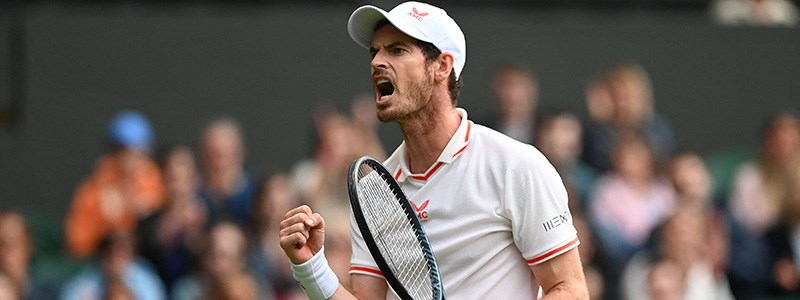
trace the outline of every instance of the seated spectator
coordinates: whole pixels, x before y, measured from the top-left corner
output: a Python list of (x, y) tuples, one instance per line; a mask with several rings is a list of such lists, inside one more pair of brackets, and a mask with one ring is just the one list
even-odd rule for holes
[(52, 299), (56, 294), (54, 287), (44, 281), (30, 270), (30, 265), (33, 252), (33, 242), (24, 218), (20, 214), (10, 211), (4, 212), (0, 211), (0, 274), (2, 274), (10, 291), (17, 297), (12, 297), (6, 298), (0, 297), (0, 299)]
[(592, 220), (596, 225), (595, 229), (601, 242), (601, 246), (605, 248), (616, 266), (623, 266), (631, 256), (643, 246), (652, 229), (660, 223), (672, 210), (675, 200), (674, 192), (668, 181), (661, 177), (656, 170), (655, 159), (645, 140), (637, 137), (631, 137), (620, 140), (613, 153), (613, 166), (612, 171), (598, 179), (593, 197), (590, 201), (589, 206)]
[(708, 210), (692, 205), (681, 205), (653, 234), (647, 247), (635, 255), (625, 269), (622, 282), (623, 299), (734, 299), (725, 274), (719, 270), (715, 264), (717, 260), (708, 242), (721, 233), (716, 231), (719, 227), (714, 226), (714, 220)]
[(290, 176), (284, 173), (274, 173), (267, 176), (261, 184), (258, 195), (254, 200), (254, 220), (249, 257), (250, 257), (250, 268), (258, 281), (263, 286), (262, 290), (273, 290), (276, 299), (293, 299), (299, 296), (306, 296), (293, 277), (284, 253), (279, 244), (280, 222), (286, 212), (300, 204), (296, 191), (292, 188)]
[(527, 67), (521, 64), (503, 63), (496, 67), (491, 82), (491, 88), (494, 107), (494, 113), (490, 116), (485, 116), (477, 122), (496, 130), (522, 142), (531, 144), (534, 140), (535, 117), (539, 94), (539, 88), (537, 80), (533, 72)]
[(139, 219), (143, 218), (161, 208), (164, 203), (164, 187), (159, 168), (148, 155), (153, 141), (153, 134), (149, 122), (143, 114), (135, 111), (125, 111), (116, 115), (111, 121), (108, 127), (108, 141), (110, 152), (99, 159), (93, 174), (79, 185), (75, 193), (66, 221), (66, 240), (70, 252), (77, 257), (86, 257), (93, 254), (102, 238), (112, 232), (116, 231), (133, 232)]
[(349, 197), (347, 193), (346, 176), (348, 167), (357, 156), (354, 146), (355, 137), (351, 119), (332, 108), (323, 108), (314, 114), (314, 118), (316, 134), (316, 142), (313, 157), (296, 162), (291, 172), (293, 184), (298, 191), (301, 201), (312, 206), (316, 210), (323, 211), (349, 210)]
[(648, 74), (641, 65), (633, 63), (617, 65), (607, 74), (605, 78), (612, 104), (611, 117), (607, 122), (595, 124), (587, 132), (584, 159), (591, 165), (602, 172), (607, 171), (610, 167), (611, 152), (619, 139), (632, 135), (638, 135), (645, 139), (650, 146), (657, 160), (664, 161), (670, 157), (674, 151), (676, 142), (672, 128), (665, 119), (655, 112), (652, 88)]
[(716, 22), (723, 25), (736, 26), (781, 26), (788, 27), (795, 26), (798, 21), (798, 9), (795, 3), (789, 0), (715, 0), (710, 7), (712, 16)]
[(101, 243), (97, 257), (97, 261), (84, 268), (81, 272), (68, 281), (62, 289), (61, 299), (69, 300), (73, 299), (80, 300), (102, 299), (109, 294), (125, 296), (125, 294), (131, 294), (133, 299), (167, 299), (162, 283), (155, 272), (149, 264), (135, 255), (135, 243), (131, 234), (124, 232), (113, 232), (106, 236)]
[(800, 232), (800, 166), (798, 166), (792, 174), (792, 179), (787, 196), (787, 203), (783, 212), (781, 221), (775, 226), (765, 233), (765, 239), (769, 250), (768, 254), (770, 282), (769, 289), (770, 296), (779, 297), (800, 297), (800, 252), (800, 240), (796, 239)]
[(791, 171), (800, 161), (800, 119), (792, 113), (782, 112), (769, 117), (762, 129), (760, 142), (761, 150), (760, 156), (757, 160), (748, 162), (739, 167), (735, 174), (728, 205), (734, 218), (744, 226), (748, 233), (755, 237), (761, 237), (764, 231), (775, 224), (783, 207)]
[(244, 166), (245, 158), (245, 150), (242, 132), (236, 121), (230, 118), (223, 118), (211, 121), (203, 131), (201, 143), (201, 153), (202, 179), (200, 191), (200, 195), (205, 205), (210, 220), (229, 219), (235, 220), (241, 224), (247, 223), (251, 218), (249, 210), (251, 206), (251, 201), (256, 192), (256, 183), (245, 170)]
[(670, 161), (668, 167), (668, 176), (675, 190), (678, 203), (683, 204), (696, 206), (702, 209), (710, 208), (714, 203), (714, 185), (712, 177), (708, 168), (702, 157), (696, 153), (687, 151), (676, 154)]
[(195, 259), (200, 252), (206, 219), (205, 209), (198, 195), (198, 186), (199, 180), (193, 155), (190, 149), (184, 146), (179, 146), (169, 150), (162, 162), (165, 184), (167, 192), (167, 204), (161, 211), (145, 219), (139, 224), (138, 233), (140, 251), (141, 255), (155, 264), (158, 273), (169, 291), (175, 280), (185, 275), (195, 267)]
[(179, 279), (173, 289), (171, 298), (176, 300), (191, 299), (259, 299), (261, 294), (267, 294), (259, 290), (256, 282), (251, 275), (247, 273), (245, 264), (247, 248), (247, 240), (244, 233), (237, 223), (228, 221), (220, 221), (213, 224), (209, 230), (202, 259), (202, 267), (200, 273)]
[(581, 210), (585, 209), (586, 201), (593, 187), (596, 175), (594, 170), (580, 159), (582, 148), (582, 126), (577, 116), (567, 111), (552, 110), (539, 116), (537, 121), (535, 146), (546, 156), (560, 174), (565, 182), (574, 188), (577, 193), (577, 198)]

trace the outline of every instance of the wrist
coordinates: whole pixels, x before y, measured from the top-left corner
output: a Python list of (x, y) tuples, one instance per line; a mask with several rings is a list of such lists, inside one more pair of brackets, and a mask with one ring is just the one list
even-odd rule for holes
[(330, 298), (335, 292), (339, 285), (338, 279), (330, 267), (324, 254), (324, 248), (323, 248), (306, 262), (299, 264), (291, 263), (291, 267), (294, 277), (305, 291), (311, 300), (318, 300)]

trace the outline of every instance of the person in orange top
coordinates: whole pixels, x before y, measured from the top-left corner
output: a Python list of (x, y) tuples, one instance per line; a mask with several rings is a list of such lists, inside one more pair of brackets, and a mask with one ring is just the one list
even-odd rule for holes
[(94, 253), (102, 237), (113, 231), (133, 232), (139, 219), (161, 208), (165, 202), (165, 188), (163, 184), (161, 172), (157, 165), (149, 156), (149, 151), (153, 138), (152, 129), (146, 117), (138, 111), (124, 111), (117, 114), (110, 123), (108, 129), (108, 140), (110, 147), (110, 152), (99, 159), (93, 174), (83, 181), (76, 190), (66, 221), (66, 239), (69, 250), (75, 257), (85, 257)]

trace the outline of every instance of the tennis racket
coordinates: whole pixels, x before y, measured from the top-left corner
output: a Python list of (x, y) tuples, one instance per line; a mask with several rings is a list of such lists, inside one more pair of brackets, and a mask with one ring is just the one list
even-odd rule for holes
[(419, 300), (426, 299), (441, 300), (445, 298), (438, 267), (430, 244), (413, 208), (395, 180), (381, 163), (372, 158), (365, 156), (356, 160), (351, 164), (348, 175), (348, 186), (351, 205), (356, 222), (370, 252), (390, 286), (402, 300)]

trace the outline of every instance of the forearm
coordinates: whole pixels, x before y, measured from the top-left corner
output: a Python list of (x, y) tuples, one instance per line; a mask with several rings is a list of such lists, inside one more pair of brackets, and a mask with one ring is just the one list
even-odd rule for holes
[(580, 285), (582, 284), (574, 283), (562, 282), (552, 287), (549, 291), (546, 291), (541, 299), (543, 300), (556, 299), (589, 299), (588, 292), (585, 286)]

